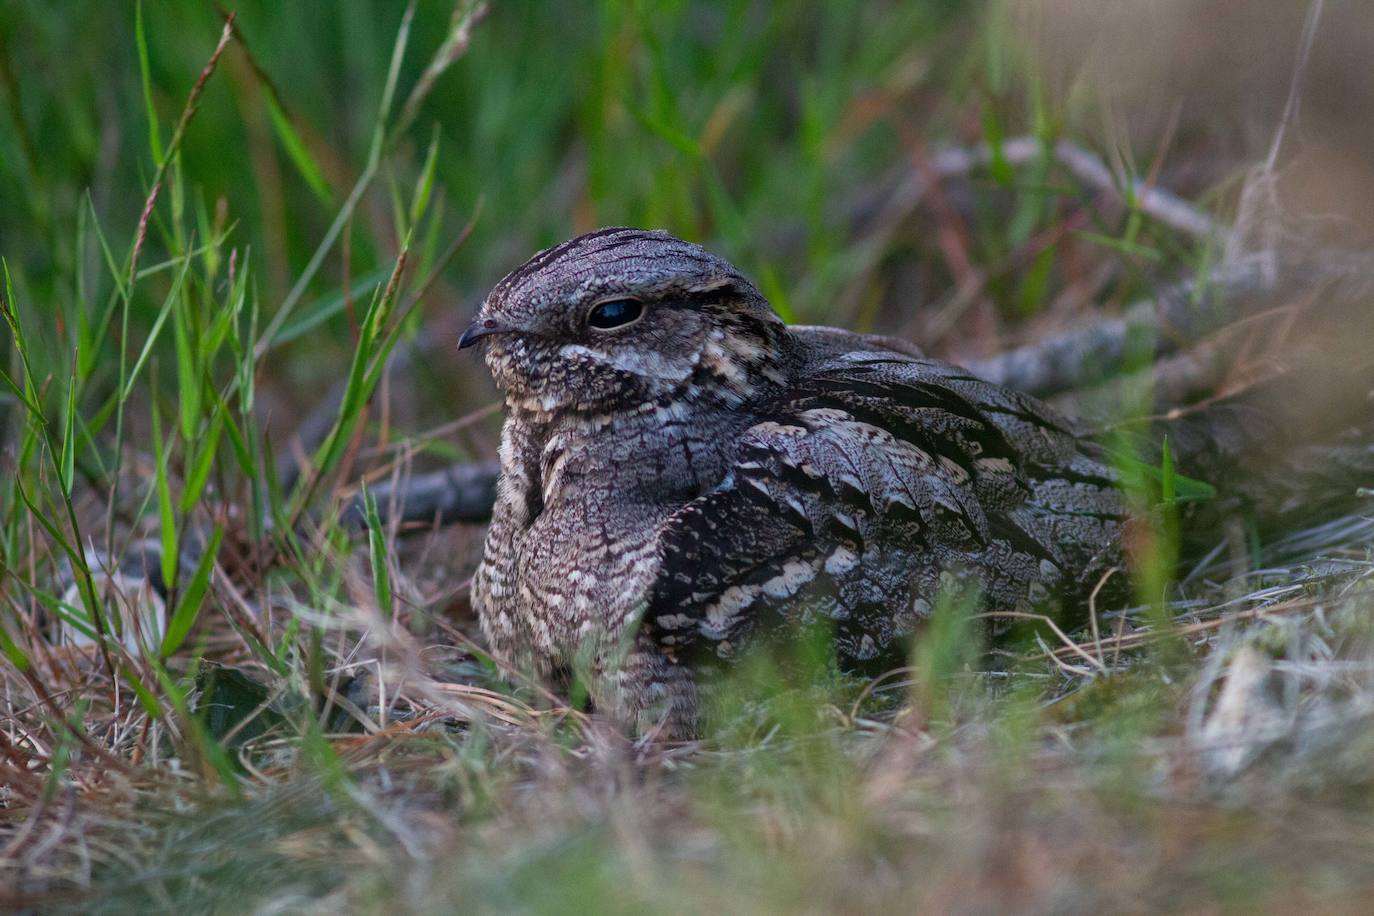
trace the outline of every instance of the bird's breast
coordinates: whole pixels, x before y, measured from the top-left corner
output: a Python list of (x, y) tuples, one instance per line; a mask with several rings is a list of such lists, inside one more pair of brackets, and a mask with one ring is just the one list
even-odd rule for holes
[(514, 537), (515, 575), (513, 600), (526, 631), (540, 654), (564, 658), (592, 641), (617, 640), (640, 612), (659, 567), (655, 535), (665, 519), (687, 502), (720, 484), (728, 469), (738, 432), (750, 419), (704, 415), (676, 403), (597, 422), (571, 422), (547, 434), (537, 452), (509, 471), (509, 477), (537, 490), (520, 501), (540, 508)]
[(754, 419), (746, 414), (728, 411), (704, 411), (684, 402), (648, 405), (632, 414), (571, 425), (548, 437), (540, 455), (540, 481), (544, 506), (566, 502), (592, 510), (604, 505), (618, 506), (636, 504), (676, 507), (717, 486), (727, 473), (739, 434)]
[(649, 586), (657, 572), (658, 561), (651, 533), (661, 521), (662, 512), (643, 505), (611, 505), (608, 496), (589, 494), (586, 500), (564, 500), (547, 507), (521, 538), (517, 578), (518, 602), (539, 651), (552, 657), (569, 658), (589, 645), (599, 648), (615, 646), (629, 624), (637, 618)]

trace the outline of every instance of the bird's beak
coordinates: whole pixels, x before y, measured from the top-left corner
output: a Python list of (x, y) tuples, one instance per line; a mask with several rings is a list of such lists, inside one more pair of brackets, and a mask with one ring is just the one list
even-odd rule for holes
[(482, 338), (492, 335), (513, 332), (515, 328), (492, 319), (476, 321), (466, 329), (459, 339), (458, 344), (459, 349), (465, 349), (474, 345)]

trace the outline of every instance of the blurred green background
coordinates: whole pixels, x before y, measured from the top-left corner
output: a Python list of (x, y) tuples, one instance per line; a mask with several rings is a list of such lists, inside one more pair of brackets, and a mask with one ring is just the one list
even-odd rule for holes
[[(471, 48), (440, 73), (412, 111), (403, 104), (469, 4), (416, 3), (379, 167), (336, 243), (320, 244), (366, 167), (403, 4), (346, 3), (236, 4), (238, 36), (209, 80), (171, 170), (185, 199), (155, 208), (142, 265), (159, 264), (175, 249), (167, 206), (181, 207), (202, 238), (226, 226), (225, 252), (237, 248), (266, 321), (293, 297), (292, 342), (274, 349), (261, 371), (262, 406), (286, 429), (324, 393), (354, 345), (357, 313), (344, 290), (363, 303), (388, 272), (415, 215), (413, 276), (423, 276), (470, 218), (474, 231), (426, 295), (408, 335), (431, 338), (405, 402), (422, 414), (439, 391), (437, 421), (490, 399), (484, 380), (446, 347), (491, 283), (538, 248), (597, 226), (623, 223), (663, 228), (715, 247), (754, 276), (787, 318), (902, 333), (942, 353), (993, 350), (1026, 318), (1049, 314), (1056, 324), (1138, 292), (1144, 278), (1194, 264), (1193, 245), (1103, 209), (1099, 191), (1086, 191), (1055, 170), (1048, 156), (1016, 171), (996, 161), (950, 189), (893, 212), (894, 188), (930, 164), (933, 149), (948, 143), (997, 147), (1007, 136), (1076, 137), (1105, 152), (1120, 178), (1149, 172), (1194, 193), (1227, 188), (1238, 158), (1181, 161), (1163, 143), (1238, 147), (1239, 126), (1158, 102), (1113, 112), (1093, 85), (1093, 56), (1060, 39), (1064, 24), (1034, 4), (928, 2), (494, 3), (471, 31)], [(0, 74), (6, 129), (0, 132), (0, 244), (30, 329), (58, 355), (70, 344), (53, 336), (109, 293), (111, 282), (93, 227), (99, 225), (117, 259), (126, 258), (157, 162), (220, 30), (223, 10), (209, 3), (7, 3), (0, 7)], [(135, 333), (150, 328), (172, 276), (166, 271), (134, 287), (130, 320)], [(1104, 254), (1113, 258), (1110, 278), (1089, 277)], [(292, 291), (318, 251), (319, 269)]]
[[(726, 243), (741, 260), (760, 257), (748, 227), (803, 216), (821, 244), (820, 210), (827, 194), (901, 148), (883, 105), (923, 81), (933, 44), (968, 24), (957, 3), (799, 4), (497, 3), (477, 29), (471, 53), (438, 83), (391, 158), (388, 179), (408, 185), (432, 141), (439, 143), (437, 176), (455, 221), (485, 198), (486, 213), (455, 273), (480, 284), (515, 258), (578, 229), (619, 221), (670, 225), (683, 234)], [(402, 3), (282, 4), (236, 4), (242, 38), (208, 88), (183, 150), (183, 166), (209, 207), (224, 197), (240, 225), (238, 242), (263, 250), (264, 292), (280, 298), (293, 271), (301, 268), (363, 164), (403, 7)], [(134, 16), (131, 4), (63, 3), (48, 8), (9, 2), (4, 8), (4, 84), (10, 128), (2, 134), (5, 244), (39, 292), (54, 271), (67, 271), (74, 212), (87, 188), (114, 229), (137, 218), (151, 170)], [(154, 3), (143, 9), (152, 104), (167, 132), (215, 41), (221, 22), (212, 3)], [(451, 3), (418, 3), (399, 84), (409, 88), (449, 27)], [(362, 217), (354, 252), (360, 264), (375, 263), (390, 226), (385, 207)], [(278, 100), (303, 144), (295, 158), (273, 126), (273, 102)]]

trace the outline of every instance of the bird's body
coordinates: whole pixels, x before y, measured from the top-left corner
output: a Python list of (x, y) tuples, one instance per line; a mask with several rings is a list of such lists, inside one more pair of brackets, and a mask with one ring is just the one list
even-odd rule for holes
[(507, 401), (496, 506), (472, 594), (492, 649), (550, 674), (585, 666), (603, 688), (598, 700), (638, 727), (685, 735), (696, 727), (696, 669), (707, 659), (728, 661), (762, 638), (782, 638), (818, 623), (829, 628), (840, 664), (862, 667), (896, 658), (942, 592), (974, 588), (993, 609), (1024, 609), (1050, 592), (1079, 587), (1117, 557), (1123, 511), (1111, 472), (1058, 414), (1033, 399), (981, 381), (902, 343), (825, 328), (786, 328), (750, 283), (722, 259), (662, 233), (617, 229), (592, 233), (537, 255), (496, 286), (463, 343), (490, 336), (487, 362)]

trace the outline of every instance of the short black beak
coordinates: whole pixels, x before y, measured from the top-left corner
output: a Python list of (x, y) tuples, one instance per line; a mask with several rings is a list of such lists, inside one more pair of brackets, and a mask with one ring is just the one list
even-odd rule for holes
[(474, 323), (466, 329), (459, 339), (458, 344), (459, 349), (465, 349), (474, 345), (482, 338), (491, 335), (511, 332), (515, 329), (500, 323), (493, 319), (486, 319)]

